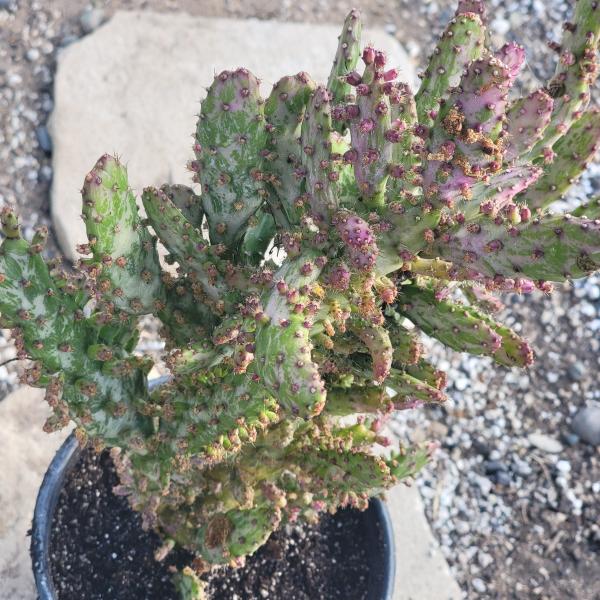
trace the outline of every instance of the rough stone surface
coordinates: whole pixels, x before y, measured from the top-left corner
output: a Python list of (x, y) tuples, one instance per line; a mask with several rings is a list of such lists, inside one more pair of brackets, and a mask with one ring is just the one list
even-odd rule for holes
[(387, 506), (390, 511), (393, 525), (396, 556), (396, 579), (393, 600), (460, 600), (462, 596), (459, 586), (450, 574), (448, 565), (425, 517), (421, 497), (416, 486), (410, 487), (399, 485), (387, 494)]
[(26, 535), (30, 527), (37, 493), (48, 464), (63, 441), (69, 433), (68, 429), (52, 434), (43, 433), (42, 427), (51, 410), (43, 399), (44, 391), (32, 388), (20, 388), (5, 398), (0, 404), (0, 422), (2, 426), (0, 450), (0, 560), (0, 598), (4, 600), (32, 600), (36, 597), (29, 554), (30, 538)]
[[(145, 186), (173, 182), (190, 184), (190, 177), (184, 165), (192, 158), (191, 138), (203, 90), (210, 84), (214, 75), (224, 69), (245, 66), (262, 79), (264, 95), (281, 76), (307, 70), (319, 83), (326, 81), (337, 44), (338, 26), (280, 23), (270, 21), (193, 18), (183, 14), (159, 14), (144, 12), (121, 12), (90, 35), (60, 52), (55, 83), (55, 106), (50, 125), (54, 148), (53, 160), (52, 211), (53, 222), (63, 253), (72, 260), (76, 257), (75, 245), (86, 241), (80, 206), (79, 190), (84, 176), (103, 152), (117, 152), (128, 163), (131, 186), (138, 194)], [(390, 62), (398, 66), (406, 81), (414, 83), (414, 69), (405, 52), (391, 36), (382, 31), (367, 31), (362, 38), (389, 52)]]

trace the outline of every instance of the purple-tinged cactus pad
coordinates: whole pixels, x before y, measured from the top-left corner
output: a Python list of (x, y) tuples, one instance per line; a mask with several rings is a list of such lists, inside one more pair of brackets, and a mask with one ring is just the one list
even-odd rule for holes
[(523, 66), (525, 59), (525, 51), (523, 47), (514, 42), (510, 42), (501, 47), (494, 55), (498, 59), (507, 67), (510, 80), (513, 81), (519, 74)]
[(485, 24), (486, 18), (485, 0), (458, 0), (458, 6), (456, 12), (456, 16), (461, 15), (469, 13), (473, 13), (478, 15)]
[(472, 198), (459, 208), (461, 213), (467, 221), (474, 219), (479, 215), (485, 215), (494, 219), (499, 215), (507, 215), (507, 211), (514, 207), (517, 195), (526, 190), (536, 182), (542, 173), (542, 168), (534, 166), (514, 166), (492, 176), (486, 181), (475, 184), (472, 190)]
[(363, 219), (357, 215), (347, 211), (343, 211), (336, 214), (334, 220), (334, 224), (341, 239), (345, 246), (345, 251), (351, 266), (358, 271), (369, 271), (374, 267), (379, 250), (374, 236), (368, 223)]
[(452, 262), (456, 269), (456, 277), (460, 279), (511, 279), (526, 278), (537, 281), (560, 281), (581, 277), (600, 269), (600, 222), (581, 218), (557, 215), (538, 218), (515, 225), (496, 225), (492, 220), (484, 219), (460, 229), (435, 246), (441, 256)]
[(504, 160), (509, 163), (526, 155), (543, 134), (550, 121), (554, 102), (552, 98), (543, 90), (536, 90), (527, 96), (517, 100), (510, 105), (507, 111), (507, 116), (505, 124), (505, 145)]

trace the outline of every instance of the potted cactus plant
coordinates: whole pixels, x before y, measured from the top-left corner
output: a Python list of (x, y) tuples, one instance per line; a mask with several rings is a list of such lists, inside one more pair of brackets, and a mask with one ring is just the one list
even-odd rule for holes
[[(492, 357), (499, 365), (526, 367), (534, 357), (529, 344), (491, 315), (498, 305), (494, 292), (551, 292), (553, 283), (583, 277), (600, 268), (600, 205), (595, 200), (569, 214), (551, 214), (547, 209), (585, 168), (600, 135), (600, 115), (588, 106), (597, 70), (600, 12), (597, 1), (579, 0), (560, 46), (557, 72), (548, 85), (520, 98), (510, 98), (511, 87), (524, 62), (524, 49), (513, 42), (493, 51), (486, 37), (482, 0), (462, 0), (430, 59), (415, 96), (376, 48), (360, 48), (360, 19), (356, 10), (346, 18), (328, 85), (318, 85), (305, 73), (280, 79), (264, 101), (256, 77), (244, 68), (217, 74), (201, 106), (190, 167), (202, 192), (178, 184), (143, 190), (142, 200), (147, 218), (141, 218), (122, 162), (105, 154), (84, 178), (83, 215), (89, 240), (74, 276), (41, 256), (46, 231), (40, 229), (30, 242), (22, 238), (13, 209), (2, 210), (0, 307), (4, 327), (12, 327), (20, 358), (32, 361), (22, 380), (45, 389), (53, 414), (45, 426), (50, 431), (74, 422), (77, 441), (98, 451), (108, 447), (121, 480), (117, 490), (142, 517), (143, 527), (157, 531), (164, 541), (159, 558), (173, 548), (186, 548), (196, 560), (175, 575), (180, 591), (188, 598), (203, 596), (201, 573), (226, 564), (239, 566), (282, 525), (317, 517), (345, 506), (366, 509), (370, 499), (413, 474), (427, 461), (430, 447), (389, 449), (381, 428), (395, 411), (444, 401), (445, 375), (427, 360), (419, 340), (420, 331), (457, 351)], [(146, 379), (152, 362), (135, 353), (139, 317), (150, 314), (161, 320), (170, 378), (151, 390)], [(164, 270), (156, 250), (158, 238), (177, 272)], [(34, 545), (34, 566), (42, 560)]]

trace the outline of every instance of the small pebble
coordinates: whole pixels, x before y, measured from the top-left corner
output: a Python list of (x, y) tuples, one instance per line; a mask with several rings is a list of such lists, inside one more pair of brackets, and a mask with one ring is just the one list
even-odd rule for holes
[(587, 292), (587, 298), (593, 301), (600, 299), (600, 287), (596, 285), (593, 285), (588, 287)]
[(559, 453), (563, 450), (563, 446), (559, 441), (548, 436), (543, 434), (537, 433), (532, 433), (527, 436), (530, 444), (541, 450), (545, 452), (554, 454)]
[(487, 587), (485, 583), (482, 579), (478, 578), (474, 578), (472, 581), (472, 585), (475, 590), (479, 593), (483, 593), (487, 591)]
[(585, 366), (579, 360), (569, 367), (568, 372), (570, 378), (574, 381), (581, 381), (584, 377), (586, 373)]
[(490, 452), (489, 459), (492, 461), (498, 461), (501, 459), (502, 455), (503, 454), (496, 449), (495, 449)]
[(46, 126), (41, 126), (36, 128), (35, 132), (40, 148), (48, 155), (50, 155), (52, 151), (52, 141)]
[(592, 318), (596, 316), (596, 310), (595, 306), (588, 302), (583, 302), (581, 303), (580, 303), (578, 308), (582, 315), (586, 316), (584, 317)]
[(83, 10), (80, 17), (80, 24), (84, 33), (89, 34), (101, 25), (104, 20), (104, 12), (102, 9), (89, 6)]
[(53, 172), (51, 167), (49, 165), (45, 165), (41, 167), (39, 177), (41, 181), (43, 181), (48, 182), (52, 180), (52, 176)]
[(579, 410), (573, 419), (572, 426), (573, 431), (584, 441), (595, 446), (600, 446), (600, 405), (589, 405)]
[(494, 481), (499, 485), (503, 486), (507, 486), (511, 484), (512, 480), (509, 474), (505, 471), (497, 471), (493, 476)]
[(79, 40), (79, 37), (73, 34), (69, 34), (65, 36), (61, 39), (60, 45), (61, 47), (65, 47)]
[(506, 35), (510, 29), (510, 24), (507, 20), (499, 18), (495, 18), (491, 23), (491, 28), (494, 32), (500, 36)]
[(487, 567), (494, 562), (494, 561), (493, 557), (489, 554), (480, 550), (477, 555), (478, 562), (481, 567), (485, 569)]
[(23, 80), (21, 76), (17, 73), (9, 73), (7, 77), (7, 83), (9, 87), (14, 88), (15, 88), (21, 85)]
[(489, 456), (491, 451), (490, 446), (483, 441), (479, 439), (474, 439), (472, 443), (474, 450), (486, 458)]
[(26, 57), (28, 61), (33, 62), (37, 61), (40, 57), (40, 53), (38, 49), (36, 48), (30, 48), (26, 53)]
[(530, 475), (533, 471), (530, 465), (525, 461), (517, 457), (513, 457), (513, 472), (518, 475), (522, 477), (526, 477)]
[(486, 474), (491, 474), (495, 473), (499, 471), (506, 471), (507, 469), (505, 464), (500, 461), (496, 460), (489, 460), (484, 463), (484, 466)]
[(463, 377), (458, 377), (453, 383), (456, 390), (461, 391), (462, 391), (466, 390), (469, 385), (469, 381), (467, 378)]
[(492, 489), (492, 483), (487, 478), (483, 477), (477, 477), (475, 481), (484, 496), (488, 496)]
[(579, 436), (574, 433), (570, 432), (566, 432), (561, 435), (562, 442), (563, 441), (566, 445), (571, 446), (575, 446), (579, 441)]

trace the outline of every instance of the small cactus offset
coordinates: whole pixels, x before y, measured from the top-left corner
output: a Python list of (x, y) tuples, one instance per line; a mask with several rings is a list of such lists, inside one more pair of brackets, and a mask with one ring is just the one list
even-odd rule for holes
[[(570, 214), (551, 214), (547, 209), (585, 169), (600, 140), (600, 112), (588, 108), (591, 87), (597, 75), (600, 8), (593, 0), (578, 0), (572, 22), (566, 24), (555, 76), (547, 86), (518, 97), (511, 88), (524, 62), (524, 49), (514, 43), (490, 49), (483, 1), (463, 1), (443, 34), (414, 94), (380, 50), (360, 46), (361, 18), (355, 9), (346, 18), (329, 80), (321, 85), (304, 72), (283, 76), (264, 100), (257, 76), (242, 68), (218, 74), (201, 104), (190, 166), (196, 186), (170, 185), (143, 190), (143, 219), (120, 159), (105, 154), (83, 180), (83, 216), (89, 236), (74, 276), (42, 258), (46, 230), (38, 231), (30, 243), (21, 236), (15, 211), (5, 207), (1, 214), (4, 240), (0, 248), (0, 309), (2, 326), (12, 328), (19, 358), (30, 360), (23, 382), (45, 388), (53, 414), (45, 427), (50, 431), (74, 421), (79, 441), (110, 448), (122, 482), (116, 489), (166, 541), (158, 559), (177, 543), (195, 553), (194, 568), (178, 573), (176, 584), (185, 598), (201, 597), (203, 584), (198, 575), (215, 565), (239, 565), (281, 525), (347, 506), (366, 508), (369, 499), (417, 472), (429, 457), (429, 447), (380, 449), (391, 444), (380, 429), (395, 411), (445, 401), (446, 375), (428, 361), (419, 337), (430, 336), (457, 351), (489, 356), (503, 366), (529, 366), (534, 356), (528, 343), (492, 316), (503, 306), (494, 293), (552, 291), (552, 283), (583, 277), (600, 269), (600, 203), (596, 197)], [(149, 313), (161, 320), (170, 377), (163, 385), (149, 390), (147, 378), (152, 361), (135, 353), (138, 320)], [(156, 243), (168, 249), (167, 262), (176, 265), (176, 272), (162, 270)]]

